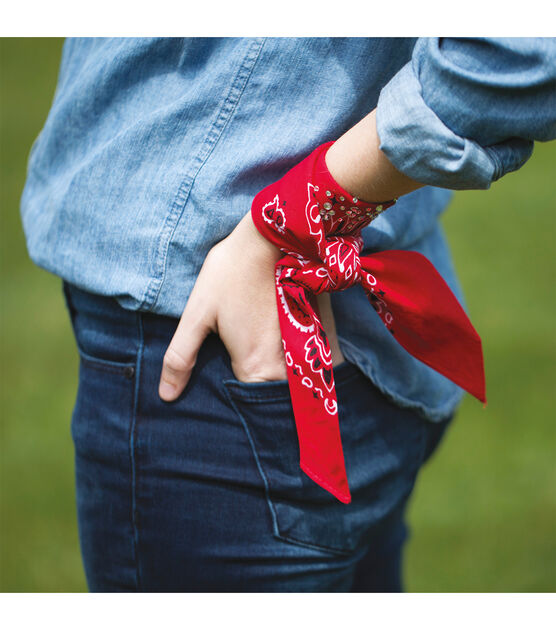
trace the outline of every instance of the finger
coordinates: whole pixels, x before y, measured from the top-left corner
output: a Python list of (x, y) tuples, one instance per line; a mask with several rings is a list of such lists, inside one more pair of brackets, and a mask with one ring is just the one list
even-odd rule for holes
[(205, 338), (212, 329), (211, 318), (201, 312), (192, 295), (181, 318), (175, 333), (165, 353), (159, 386), (159, 397), (166, 401), (173, 401), (181, 394), (188, 382), (200, 348)]

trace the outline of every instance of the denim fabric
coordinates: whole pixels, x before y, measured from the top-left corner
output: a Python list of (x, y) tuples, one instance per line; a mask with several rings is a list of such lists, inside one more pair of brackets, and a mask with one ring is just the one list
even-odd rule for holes
[[(399, 169), (441, 187), (485, 187), (504, 172), (518, 166), (530, 153), (529, 139), (549, 127), (554, 114), (546, 109), (552, 72), (550, 47), (544, 40), (528, 39), (527, 47), (509, 42), (488, 68), (491, 84), (522, 58), (530, 61), (517, 66), (522, 89), (510, 93), (497, 118), (483, 116), (486, 125), (497, 125), (508, 113), (508, 102), (515, 103), (525, 94), (527, 105), (518, 130), (526, 136), (503, 143), (491, 128), (485, 139), (499, 143), (485, 147), (450, 130), (452, 90), (444, 90), (442, 81), (451, 81), (470, 64), (480, 65), (485, 50), (454, 40), (453, 44), (407, 38), (72, 38), (65, 43), (56, 92), (48, 118), (31, 151), (21, 210), (29, 256), (36, 264), (89, 292), (114, 297), (124, 308), (179, 318), (209, 249), (233, 230), (259, 190), (276, 180), (321, 143), (338, 137), (378, 105), (378, 121), (384, 149)], [(390, 398), (435, 422), (454, 412), (463, 391), (401, 349), (357, 291), (347, 291), (332, 297), (343, 352)], [(428, 256), (461, 300), (461, 293), (438, 221), (452, 194), (443, 188), (427, 187), (406, 196), (362, 232), (368, 251), (392, 248), (410, 248)], [(476, 112), (492, 101), (484, 97), (485, 82), (471, 81), (466, 84)], [(435, 47), (435, 57), (427, 64), (426, 47)], [(449, 74), (441, 62), (444, 55), (451, 62)], [(432, 109), (425, 103), (435, 95)]]
[(234, 379), (227, 352), (216, 334), (206, 338), (186, 391), (172, 404), (160, 400), (157, 390), (163, 355), (178, 322), (175, 318), (124, 309), (113, 298), (91, 294), (64, 282), (63, 287), (80, 357), (78, 390), (71, 425), (75, 456), (79, 536), (88, 584), (92, 591), (399, 591), (402, 587), (402, 549), (408, 533), (403, 514), (420, 468), (437, 446), (451, 420), (430, 424), (413, 411), (400, 409), (381, 394), (353, 363), (345, 362), (335, 370), (344, 449), (353, 502), (345, 506), (309, 479), (299, 468), (299, 452), (287, 381), (246, 384)]
[(522, 166), (532, 153), (534, 140), (545, 141), (556, 138), (556, 38), (420, 38), (416, 43), (411, 59), (388, 84), (380, 95), (377, 113), (377, 123), (382, 149), (398, 169), (420, 182), (452, 189), (471, 189), (488, 188), (492, 182)]

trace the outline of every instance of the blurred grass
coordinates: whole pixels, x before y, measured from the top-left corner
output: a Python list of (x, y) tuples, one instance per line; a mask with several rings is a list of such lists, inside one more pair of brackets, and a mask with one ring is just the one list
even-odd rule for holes
[[(486, 409), (468, 397), (437, 454), (421, 473), (410, 509), (411, 536), (406, 561), (406, 587), (412, 591), (556, 591), (556, 194), (556, 144), (537, 144), (533, 157), (518, 173), (510, 174), (487, 191), (458, 193), (444, 220), (472, 319), (484, 341), (489, 403)], [(1, 291), (0, 582), (1, 591), (80, 591), (86, 588), (79, 552), (74, 502), (73, 455), (69, 424), (76, 392), (78, 360), (58, 278), (34, 266), (28, 259), (18, 209), (29, 150), (46, 117), (54, 91), (62, 43), (59, 39), (0, 39), (0, 105)]]
[(467, 396), (441, 450), (420, 476), (410, 513), (414, 529), (407, 559), (408, 589), (420, 591), (556, 591), (556, 143), (537, 143), (533, 157), (523, 168), (494, 184), (489, 191), (461, 191), (442, 219), (465, 292), (472, 320), (483, 338), (488, 402), (486, 409)]
[(69, 424), (76, 392), (78, 363), (69, 321), (62, 298), (60, 279), (34, 266), (28, 258), (19, 215), (19, 200), (25, 178), (27, 157), (32, 143), (45, 120), (54, 92), (62, 43), (60, 39), (9, 39), (0, 39), (0, 110), (1, 288), (1, 339), (0, 530), (0, 591), (80, 591), (86, 588), (80, 557), (75, 514), (73, 475), (73, 455)]

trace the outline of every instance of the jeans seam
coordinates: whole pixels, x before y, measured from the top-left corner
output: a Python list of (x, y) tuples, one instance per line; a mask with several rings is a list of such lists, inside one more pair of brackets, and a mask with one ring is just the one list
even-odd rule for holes
[(89, 358), (80, 352), (82, 362), (90, 367), (90, 368), (99, 370), (100, 371), (108, 372), (116, 374), (124, 374), (126, 368), (136, 365), (134, 362), (128, 362), (117, 365), (116, 363), (112, 364), (98, 359), (93, 359)]
[(299, 540), (290, 536), (285, 536), (279, 533), (274, 536), (282, 541), (295, 545), (311, 549), (339, 557), (350, 557), (357, 552), (358, 548), (350, 549), (342, 549), (328, 546), (317, 543), (311, 543)]
[(137, 591), (141, 591), (141, 583), (140, 566), (138, 554), (139, 542), (139, 535), (137, 519), (137, 507), (136, 490), (137, 484), (136, 461), (137, 423), (139, 390), (140, 384), (141, 367), (144, 345), (143, 322), (142, 315), (138, 311), (137, 316), (137, 323), (139, 339), (139, 344), (136, 361), (135, 387), (133, 405), (132, 419), (130, 424), (129, 439), (130, 467), (131, 516), (131, 520), (133, 535), (133, 552), (135, 563), (135, 569), (136, 587)]
[(277, 516), (272, 502), (270, 498), (268, 480), (262, 467), (254, 441), (246, 421), (234, 401), (225, 382), (224, 383), (224, 391), (232, 407), (238, 416), (246, 434), (260, 475), (263, 482), (265, 493), (265, 497), (271, 516), (273, 527), (273, 535), (280, 537), (280, 534), (277, 521)]
[[(233, 397), (246, 402), (281, 402), (291, 400), (291, 395), (289, 391), (281, 395), (277, 394), (270, 394), (266, 395), (262, 392), (249, 392), (242, 388), (241, 385), (250, 385), (250, 383), (243, 383), (234, 379), (228, 379), (223, 381), (231, 393)], [(349, 383), (359, 377), (365, 377), (359, 370), (356, 372), (350, 373), (338, 380), (335, 380), (335, 386), (340, 386)], [(283, 386), (287, 386), (289, 382), (285, 381)]]
[(235, 404), (233, 395), (228, 388), (229, 381), (224, 380), (223, 383), (226, 395), (232, 407), (235, 411), (246, 433), (258, 469), (264, 485), (266, 501), (270, 511), (273, 525), (273, 534), (276, 539), (291, 544), (342, 557), (351, 556), (356, 549), (343, 549), (332, 547), (318, 543), (307, 542), (298, 540), (289, 536), (283, 535), (279, 528), (277, 515), (271, 495), (270, 490), (270, 485), (259, 457), (255, 443), (246, 420), (237, 405)]

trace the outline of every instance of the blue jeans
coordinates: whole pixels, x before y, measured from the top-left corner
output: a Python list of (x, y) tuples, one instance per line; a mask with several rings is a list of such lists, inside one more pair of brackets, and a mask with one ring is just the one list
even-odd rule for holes
[(63, 281), (64, 292), (80, 356), (79, 383), (71, 426), (74, 443), (79, 534), (87, 581), (91, 591), (266, 591), (401, 591), (402, 550), (408, 531), (403, 516), (419, 470), (438, 444), (450, 420), (434, 424), (391, 403), (353, 364), (346, 362), (335, 368), (339, 415), (352, 503), (345, 506), (310, 480), (299, 468), (297, 438), (287, 382), (245, 383), (235, 380), (225, 347), (215, 334), (205, 340), (188, 386), (179, 399), (168, 404), (157, 396), (163, 355), (176, 329), (178, 319), (122, 308), (113, 298), (93, 295)]

